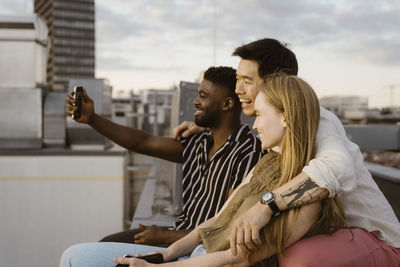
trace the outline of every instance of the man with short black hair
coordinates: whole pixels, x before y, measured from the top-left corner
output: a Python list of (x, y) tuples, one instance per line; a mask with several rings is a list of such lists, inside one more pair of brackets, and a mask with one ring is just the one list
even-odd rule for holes
[[(122, 232), (105, 237), (102, 242), (120, 242), (152, 245), (167, 246), (185, 235), (202, 222), (214, 216), (219, 210), (227, 199), (230, 192), (237, 187), (253, 166), (257, 163), (261, 156), (261, 148), (260, 143), (247, 125), (241, 125), (240, 120), (241, 109), (238, 97), (235, 93), (236, 73), (234, 69), (229, 67), (210, 67), (204, 74), (204, 78), (198, 89), (198, 94), (193, 103), (196, 109), (195, 120), (199, 125), (210, 128), (211, 132), (201, 133), (179, 141), (169, 138), (154, 136), (142, 131), (116, 124), (96, 114), (93, 102), (84, 89), (83, 96), (81, 117), (75, 121), (88, 124), (97, 131), (123, 147), (133, 151), (175, 162), (183, 163), (183, 195), (183, 213), (176, 219), (173, 231), (157, 226), (147, 226), (139, 225), (139, 229)], [(72, 96), (66, 96), (67, 113), (71, 116), (76, 108)]]

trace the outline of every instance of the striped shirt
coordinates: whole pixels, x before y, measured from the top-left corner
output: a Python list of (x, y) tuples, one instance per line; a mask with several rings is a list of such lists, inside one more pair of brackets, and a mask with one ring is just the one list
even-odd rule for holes
[(182, 172), (182, 183), (183, 187), (182, 198), (182, 202), (183, 206), (181, 215), (175, 220), (174, 230), (185, 229), (192, 229), (204, 221), (216, 215), (228, 198), (229, 190), (237, 187), (261, 157), (262, 153), (260, 142), (251, 131), (247, 124), (242, 124), (239, 129), (232, 133), (223, 146), (208, 160), (208, 153), (214, 141), (210, 132), (203, 132), (182, 140), (184, 162)]

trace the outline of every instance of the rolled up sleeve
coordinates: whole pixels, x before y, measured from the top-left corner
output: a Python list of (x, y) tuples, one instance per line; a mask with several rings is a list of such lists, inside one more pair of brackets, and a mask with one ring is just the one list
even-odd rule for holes
[(305, 173), (322, 188), (326, 188), (330, 193), (330, 197), (340, 196), (352, 190), (356, 185), (356, 179), (354, 161), (347, 146), (351, 145), (345, 134), (344, 128), (336, 116), (321, 107), (321, 116), (316, 144), (316, 153), (315, 158), (310, 161), (308, 165), (303, 168), (303, 172)]

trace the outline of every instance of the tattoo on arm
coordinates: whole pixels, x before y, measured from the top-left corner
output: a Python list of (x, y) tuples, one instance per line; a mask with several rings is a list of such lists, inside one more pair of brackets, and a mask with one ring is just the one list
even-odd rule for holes
[(281, 196), (287, 205), (288, 209), (300, 207), (320, 200), (326, 197), (328, 194), (327, 190), (321, 188), (313, 181), (309, 178), (306, 180), (282, 193)]

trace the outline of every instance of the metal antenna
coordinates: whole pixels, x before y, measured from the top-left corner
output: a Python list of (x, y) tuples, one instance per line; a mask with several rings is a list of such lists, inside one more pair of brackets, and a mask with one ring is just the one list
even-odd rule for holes
[(399, 88), (399, 86), (395, 84), (390, 84), (392, 85), (385, 86), (385, 89), (389, 89), (390, 91), (389, 98), (390, 96), (390, 108), (393, 108), (394, 106), (393, 101), (394, 103), (394, 90)]
[(213, 1), (214, 5), (213, 27), (213, 66), (216, 66), (216, 58), (217, 40), (217, 7), (216, 0)]

